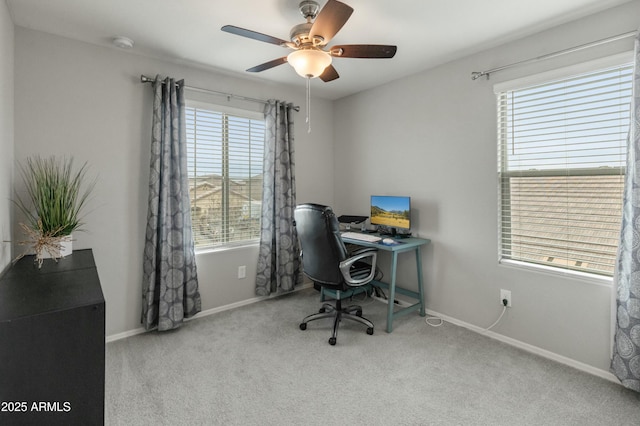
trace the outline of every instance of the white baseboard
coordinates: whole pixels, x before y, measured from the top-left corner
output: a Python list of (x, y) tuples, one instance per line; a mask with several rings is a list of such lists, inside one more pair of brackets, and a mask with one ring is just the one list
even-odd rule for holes
[(486, 336), (526, 351), (560, 363), (577, 369), (593, 375), (613, 382), (619, 384), (620, 382), (612, 373), (575, 360), (535, 346), (482, 328), (474, 325), (439, 313), (431, 310), (426, 310), (428, 315), (440, 318), (447, 322), (457, 325)]
[[(261, 296), (248, 299), (199, 312), (196, 316), (184, 320), (185, 322), (204, 317), (221, 312), (252, 304), (257, 302), (278, 297), (285, 294), (290, 294), (291, 292), (287, 293), (284, 293), (267, 296)], [(151, 330), (147, 330), (143, 327), (107, 336), (105, 340), (108, 343), (144, 333)], [(292, 292), (298, 291), (312, 287), (312, 283), (305, 282), (294, 289)]]
[(144, 332), (148, 331), (141, 327), (136, 329), (126, 331), (126, 332), (119, 333), (106, 336), (106, 340), (105, 338), (106, 343), (108, 343), (119, 340), (136, 335), (146, 333)]

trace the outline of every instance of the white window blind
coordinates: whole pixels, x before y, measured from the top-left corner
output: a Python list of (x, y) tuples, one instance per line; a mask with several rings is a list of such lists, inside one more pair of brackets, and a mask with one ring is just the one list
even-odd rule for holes
[(264, 119), (239, 114), (216, 111), (214, 105), (209, 108), (188, 106), (186, 112), (188, 162), (192, 223), (196, 247), (218, 246), (252, 241), (259, 238), (262, 194), (262, 180), (265, 130)]
[(632, 74), (632, 65), (625, 65), (525, 88), (497, 92), (498, 132), (499, 212), (500, 216), (499, 255), (501, 260), (511, 260), (608, 276), (613, 275), (620, 229), (622, 197), (626, 157), (626, 142), (629, 129)]

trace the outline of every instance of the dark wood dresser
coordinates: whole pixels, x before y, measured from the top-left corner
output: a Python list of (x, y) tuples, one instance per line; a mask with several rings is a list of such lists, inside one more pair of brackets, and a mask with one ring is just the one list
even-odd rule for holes
[(105, 361), (105, 303), (92, 251), (88, 249), (76, 251), (57, 262), (47, 258), (40, 269), (32, 256), (26, 256), (10, 267), (0, 279), (0, 425), (24, 424), (29, 425), (104, 425)]

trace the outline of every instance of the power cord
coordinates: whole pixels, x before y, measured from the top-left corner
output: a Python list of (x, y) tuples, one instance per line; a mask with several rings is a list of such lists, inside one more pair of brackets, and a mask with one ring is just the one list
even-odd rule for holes
[(490, 326), (488, 328), (484, 329), (484, 331), (488, 331), (492, 329), (493, 327), (497, 325), (502, 318), (507, 309), (508, 301), (507, 299), (503, 299), (502, 301), (503, 305), (503, 309), (500, 315), (496, 321)]
[(365, 291), (358, 293), (363, 295), (361, 300), (357, 300), (358, 294), (350, 296), (350, 300), (360, 305), (365, 306), (373, 303), (374, 302), (373, 298), (369, 293), (369, 292), (365, 290)]
[[(443, 325), (444, 321), (442, 318), (434, 316), (429, 317), (428, 315), (425, 319), (425, 323), (433, 327), (439, 327)], [(438, 322), (436, 323), (430, 322), (430, 320), (437, 320)]]
[[(430, 326), (435, 327), (439, 327), (443, 325), (444, 321), (442, 318), (435, 316), (427, 316), (425, 319), (425, 323)], [(390, 303), (386, 295), (382, 290), (377, 287), (374, 287), (374, 291), (375, 295), (372, 295), (371, 298), (383, 302)], [(508, 304), (508, 300), (506, 298), (502, 300), (503, 305), (503, 309), (497, 320), (491, 325), (487, 328), (484, 329), (484, 331), (489, 331), (498, 324), (504, 315), (507, 309)], [(401, 302), (397, 302), (395, 303), (401, 304)]]

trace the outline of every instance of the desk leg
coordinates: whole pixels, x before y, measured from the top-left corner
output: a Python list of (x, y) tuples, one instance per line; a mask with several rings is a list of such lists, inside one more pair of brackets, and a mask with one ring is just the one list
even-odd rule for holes
[(395, 300), (396, 281), (397, 263), (398, 253), (394, 252), (392, 254), (391, 277), (391, 281), (389, 287), (388, 309), (387, 318), (387, 332), (391, 333), (393, 328), (392, 323), (393, 323), (393, 319)]
[(420, 246), (418, 246), (415, 251), (416, 255), (417, 274), (418, 282), (418, 291), (420, 299), (420, 314), (422, 317), (426, 316), (425, 307), (424, 291), (423, 278), (422, 264), (421, 259), (421, 253)]

